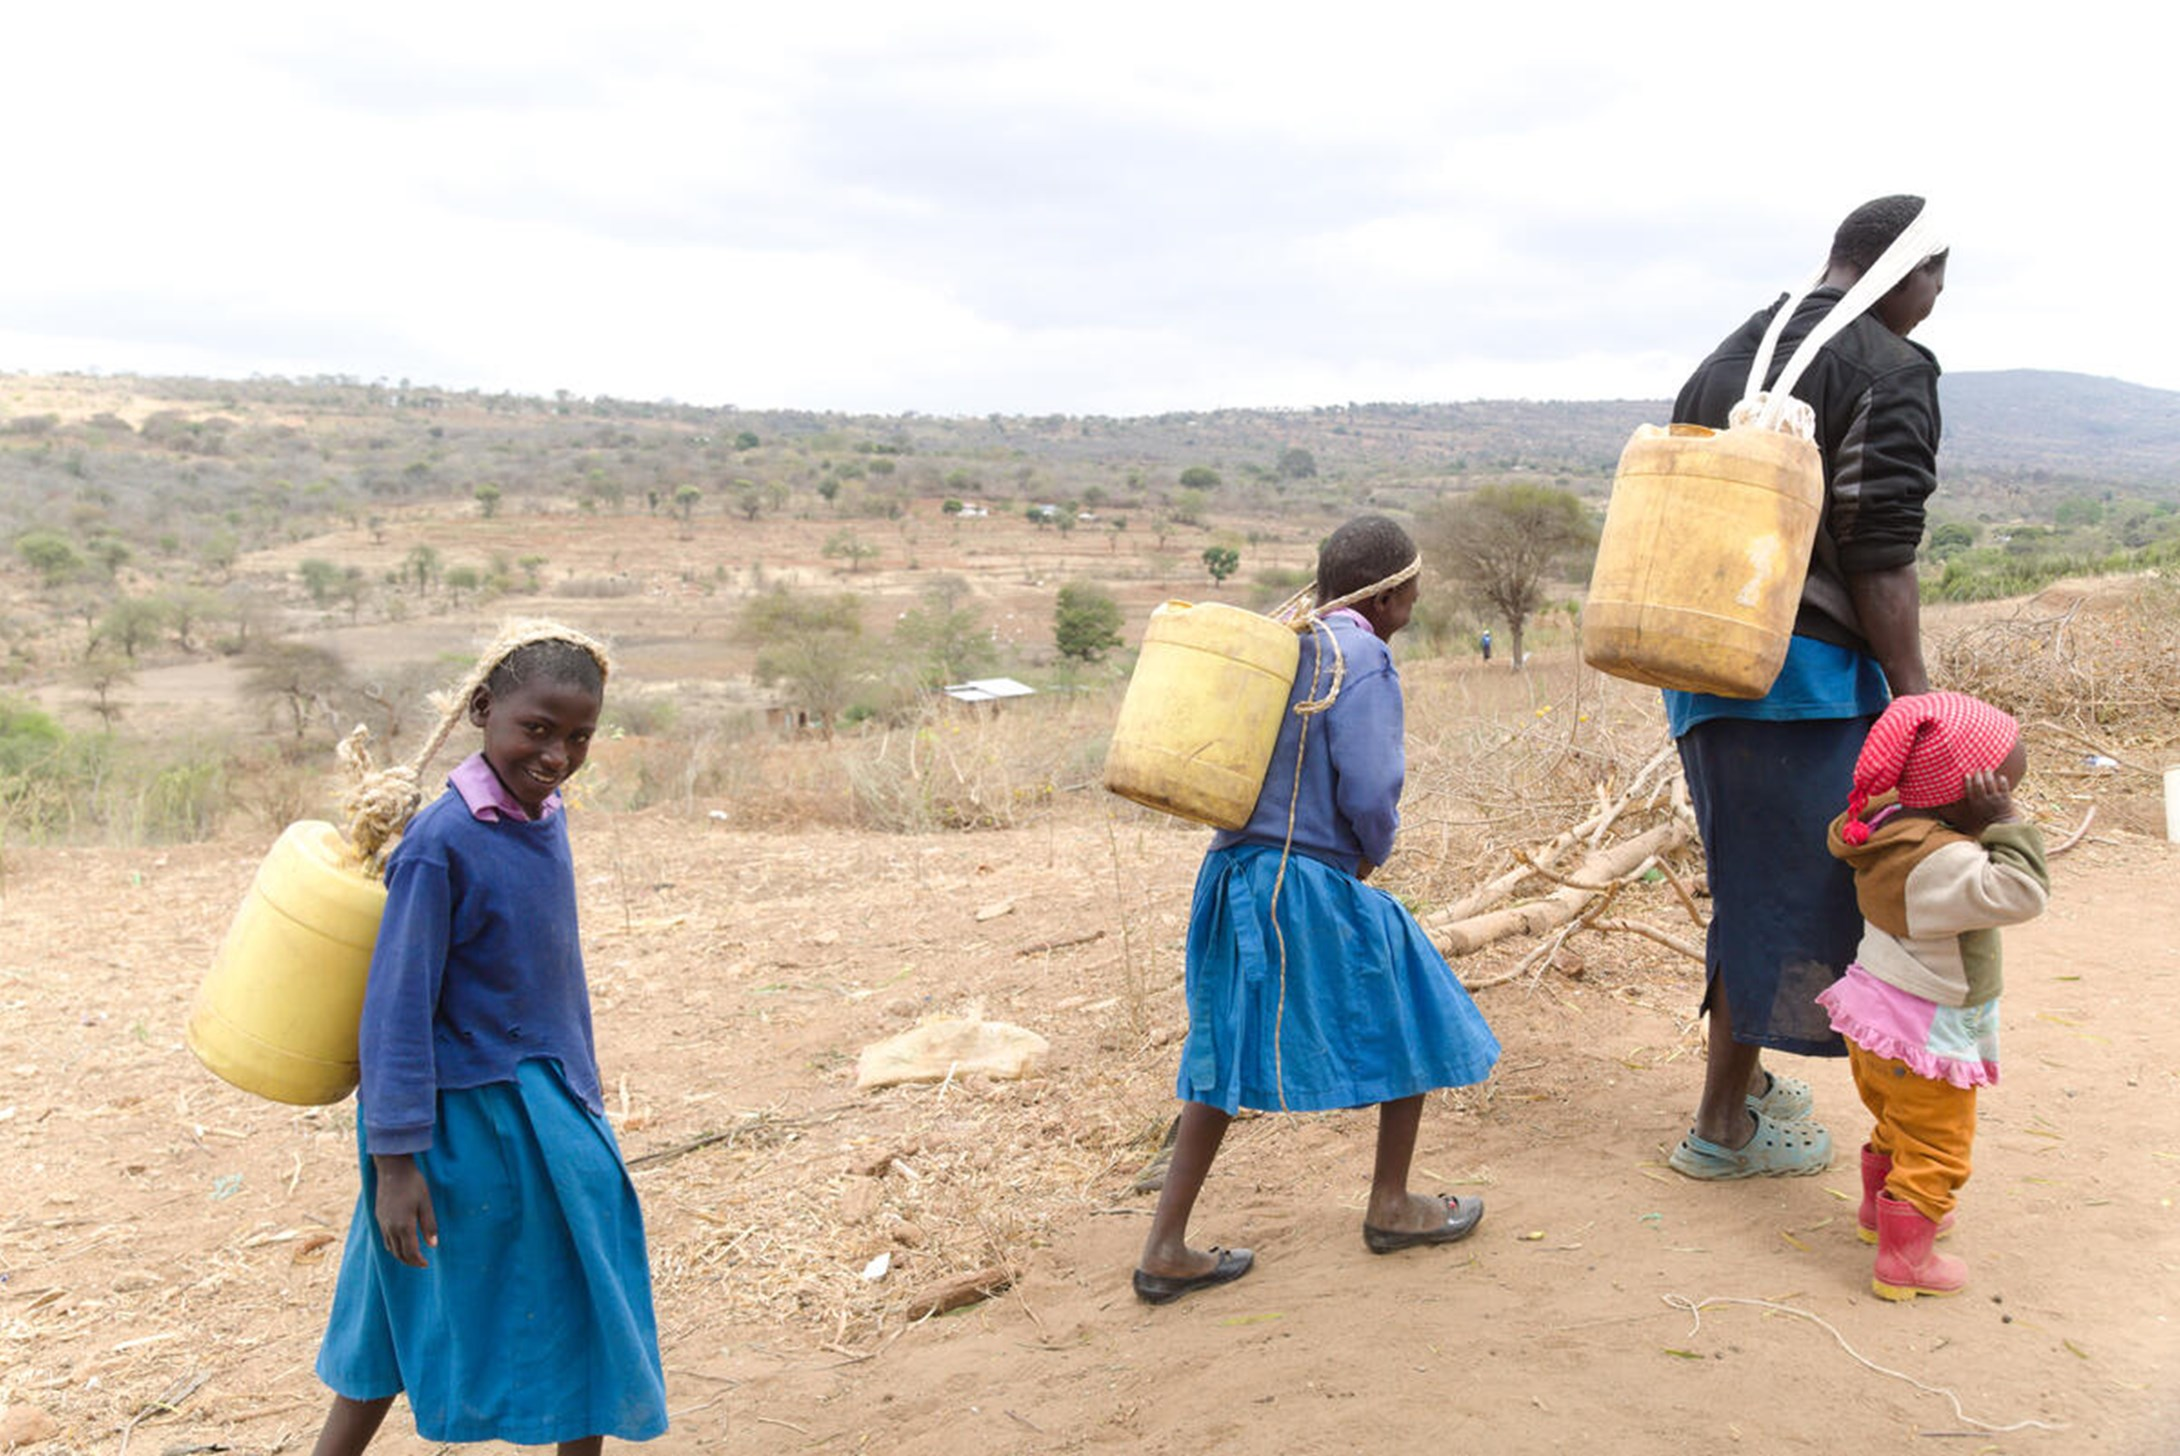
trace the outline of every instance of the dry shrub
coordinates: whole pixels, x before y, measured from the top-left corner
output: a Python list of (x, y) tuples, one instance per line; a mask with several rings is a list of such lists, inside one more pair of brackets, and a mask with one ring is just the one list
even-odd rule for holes
[(1118, 703), (1110, 693), (1054, 694), (985, 706), (932, 708), (910, 725), (867, 736), (845, 747), (845, 765), (858, 819), (864, 826), (898, 833), (1014, 827), (1050, 804), (1057, 793), (1096, 785)]
[[(1384, 884), (1420, 911), (1453, 901), (1511, 862), (1509, 851), (1542, 843), (1596, 811), (1602, 796), (1618, 795), (1647, 762), (1669, 746), (1658, 692), (1596, 674), (1570, 651), (1534, 654), (1523, 672), (1459, 657), (1402, 666), (1407, 706), (1408, 774), (1402, 808), (1401, 851), (1388, 866)], [(1629, 815), (1614, 836), (1644, 827), (1666, 808), (1662, 802)]]
[[(2030, 798), (2093, 800), (2105, 814), (2099, 823), (2146, 833), (2162, 832), (2162, 773), (2180, 739), (2180, 682), (2173, 674), (2180, 657), (2180, 586), (2153, 576), (2122, 581), (2061, 583), (2000, 613), (1964, 614), (1963, 624), (1931, 632), (1929, 653), (1933, 677), (1944, 687), (1982, 697), (2019, 717), (2032, 749)], [(2062, 809), (2058, 818), (2079, 818), (2079, 810)]]

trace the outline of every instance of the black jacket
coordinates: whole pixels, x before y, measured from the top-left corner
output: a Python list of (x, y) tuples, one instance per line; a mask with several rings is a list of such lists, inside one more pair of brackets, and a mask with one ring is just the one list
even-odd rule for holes
[[(1940, 432), (1937, 360), (1926, 350), (1865, 313), (1823, 348), (1791, 392), (1813, 408), (1826, 488), (1823, 512), (1794, 632), (1865, 651), (1868, 646), (1844, 584), (1846, 575), (1890, 569), (1913, 562), (1924, 531), (1926, 501), (1936, 483), (1936, 453)], [(1673, 421), (1724, 429), (1732, 406), (1743, 396), (1753, 358), (1784, 295), (1725, 340), (1697, 369), (1675, 402)], [(1842, 290), (1826, 287), (1810, 292), (1783, 333), (1766, 382), (1775, 380), (1801, 339), (1841, 299)]]

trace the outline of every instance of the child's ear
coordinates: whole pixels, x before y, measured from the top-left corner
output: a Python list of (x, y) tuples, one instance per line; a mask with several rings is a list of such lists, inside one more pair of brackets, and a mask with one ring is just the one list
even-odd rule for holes
[(467, 717), (472, 725), (481, 728), (485, 726), (491, 700), (490, 692), (488, 687), (480, 685), (473, 692), (469, 701)]

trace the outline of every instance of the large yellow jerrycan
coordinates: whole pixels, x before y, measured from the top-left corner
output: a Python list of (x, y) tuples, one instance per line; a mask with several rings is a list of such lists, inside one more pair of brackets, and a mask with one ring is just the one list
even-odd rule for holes
[(1273, 752), (1299, 661), (1299, 640), (1293, 628), (1256, 613), (1221, 604), (1168, 601), (1153, 611), (1123, 702), (1106, 763), (1105, 782), (1108, 790), (1148, 807), (1218, 828), (1237, 829), (1248, 823)]
[(1589, 665), (1617, 677), (1663, 687), (1741, 698), (1763, 697), (1784, 663), (1821, 510), (1823, 486), (1819, 452), (1813, 442), (1784, 431), (1746, 424), (1723, 431), (1677, 424), (1639, 427), (1621, 457), (1583, 613), (1582, 652)]
[(238, 1088), (284, 1103), (311, 1105), (337, 1102), (358, 1084), (358, 1033), (366, 978), (386, 896), (383, 885), (360, 867), (337, 828), (320, 820), (291, 823), (263, 861), (191, 1010), (184, 1039), (206, 1068)]

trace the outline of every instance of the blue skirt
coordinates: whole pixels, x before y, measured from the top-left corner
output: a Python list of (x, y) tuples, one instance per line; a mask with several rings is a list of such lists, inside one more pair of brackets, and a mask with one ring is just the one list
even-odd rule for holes
[(406, 1391), (420, 1437), (441, 1442), (501, 1441), (536, 1446), (600, 1435), (643, 1441), (666, 1431), (666, 1406), (640, 1209), (611, 1130), (569, 1090), (556, 1063), (533, 1059), (520, 1063), (515, 1081), (438, 1094), (433, 1147), (415, 1157), (430, 1190), (440, 1240), (422, 1270), (402, 1264), (383, 1247), (375, 1215), (376, 1180), (370, 1156), (362, 1156), (362, 1190), (349, 1231), (317, 1374), (336, 1394), (369, 1401)]
[(1874, 717), (1785, 721), (1715, 718), (1696, 724), (1677, 743), (1705, 855), (1713, 911), (1707, 934), (1706, 1009), (1722, 993), (1731, 1015), (1734, 1041), (1803, 1055), (1844, 1056), (1846, 1047), (1816, 997), (1840, 977), (1857, 952), (1864, 926), (1849, 867), (1830, 853), (1826, 839), (1830, 820), (1845, 810), (1858, 756)]
[(1270, 912), (1281, 856), (1278, 848), (1246, 843), (1207, 854), (1196, 883), (1187, 942), (1186, 993), (1190, 1022), (1176, 1085), (1180, 1098), (1224, 1109), (1326, 1110), (1369, 1105), (1484, 1080), (1497, 1060), (1500, 1045), (1451, 968), (1398, 900), (1334, 866), (1297, 852), (1288, 858), (1276, 921), (1285, 938), (1284, 996), (1279, 945)]

